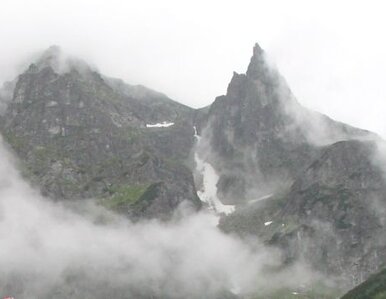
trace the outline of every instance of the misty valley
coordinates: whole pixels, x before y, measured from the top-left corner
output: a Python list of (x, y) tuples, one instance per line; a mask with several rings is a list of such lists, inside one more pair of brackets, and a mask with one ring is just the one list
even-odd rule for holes
[(296, 99), (286, 81), (268, 60), (263, 49), (256, 43), (245, 75), (234, 72), (225, 94), (217, 97), (211, 105), (197, 109), (178, 103), (162, 93), (141, 85), (132, 85), (104, 75), (84, 61), (65, 53), (56, 45), (40, 53), (14, 80), (3, 84), (0, 94), (0, 298), (116, 298), (159, 299), (163, 298), (254, 299), (325, 299), (386, 298), (386, 142), (375, 133), (345, 124), (302, 106)]

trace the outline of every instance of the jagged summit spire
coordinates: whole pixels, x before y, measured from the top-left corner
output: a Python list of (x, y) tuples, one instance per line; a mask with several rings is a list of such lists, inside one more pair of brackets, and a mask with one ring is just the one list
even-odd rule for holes
[(253, 49), (253, 55), (250, 61), (250, 63), (247, 70), (247, 76), (253, 79), (260, 79), (260, 80), (266, 76), (268, 71), (268, 67), (265, 58), (265, 53), (258, 43), (256, 43)]
[(255, 43), (253, 50), (253, 56), (259, 56), (263, 54), (264, 52), (263, 50), (258, 43)]

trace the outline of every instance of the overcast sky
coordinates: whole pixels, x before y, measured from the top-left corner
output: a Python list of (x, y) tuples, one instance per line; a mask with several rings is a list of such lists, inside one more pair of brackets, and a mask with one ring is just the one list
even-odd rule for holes
[(386, 138), (386, 83), (386, 27), (385, 8), (381, 1), (241, 1), (222, 1), (122, 0), (0, 0), (0, 81), (8, 80), (17, 74), (17, 70), (30, 55), (53, 44), (61, 45), (65, 52), (85, 58), (106, 75), (122, 78), (129, 83), (142, 84), (165, 93), (172, 98), (193, 107), (199, 107), (210, 104), (216, 96), (224, 94), (233, 71), (245, 72), (255, 41), (262, 46), (286, 78), (299, 101), (306, 106), (327, 114), (336, 119), (378, 132)]

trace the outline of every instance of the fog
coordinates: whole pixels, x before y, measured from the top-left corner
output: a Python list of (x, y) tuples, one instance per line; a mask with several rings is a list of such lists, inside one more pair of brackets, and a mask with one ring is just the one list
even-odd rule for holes
[(231, 1), (141, 1), (103, 0), (63, 1), (3, 0), (1, 4), (0, 17), (0, 38), (2, 45), (0, 52), (0, 82), (8, 80), (18, 74), (21, 58), (30, 61), (28, 57), (31, 52), (42, 50), (53, 44), (59, 44), (65, 51), (80, 57), (99, 66), (102, 73), (109, 76), (122, 78), (130, 84), (142, 84), (165, 93), (175, 99), (191, 106), (198, 107), (210, 104), (216, 96), (224, 94), (233, 71), (244, 73), (249, 60), (253, 44), (257, 41), (266, 50), (287, 79), (298, 100), (306, 106), (344, 122), (371, 130), (386, 136), (386, 126), (383, 114), (386, 93), (383, 82), (386, 71), (386, 45), (384, 37), (383, 1), (290, 1), (257, 1), (243, 0), (236, 3)]
[(0, 289), (3, 295), (9, 294), (19, 298), (105, 298), (111, 296), (115, 298), (165, 296), (169, 298), (189, 298), (218, 296), (223, 299), (224, 294), (247, 294), (253, 292), (263, 293), (279, 287), (286, 287), (295, 290), (301, 285), (307, 285), (320, 277), (300, 264), (296, 264), (284, 271), (275, 271), (281, 260), (279, 252), (265, 248), (255, 240), (241, 240), (233, 236), (224, 234), (216, 227), (218, 217), (206, 212), (194, 214), (182, 207), (176, 214), (175, 219), (168, 223), (162, 223), (155, 220), (134, 224), (97, 206), (91, 201), (87, 202), (66, 204), (54, 203), (48, 199), (43, 198), (19, 176), (14, 160), (1, 142), (0, 150)]
[[(225, 1), (140, 1), (49, 1), (3, 0), (0, 12), (0, 35), (3, 45), (0, 49), (0, 84), (13, 79), (43, 50), (54, 44), (61, 46), (71, 56), (78, 57), (97, 67), (102, 74), (123, 79), (130, 84), (142, 84), (166, 94), (176, 100), (193, 107), (200, 107), (211, 104), (215, 97), (225, 93), (233, 71), (244, 73), (256, 41), (267, 51), (271, 62), (282, 73), (300, 104), (328, 115), (338, 120), (386, 135), (386, 121), (382, 114), (386, 106), (383, 79), (386, 73), (386, 44), (382, 38), (385, 26), (382, 13), (382, 2), (324, 1), (313, 3), (306, 1), (240, 1), (236, 3)], [(20, 177), (15, 159), (0, 140), (0, 291), (21, 298), (106, 298), (163, 296), (173, 298), (222, 297), (234, 294), (244, 295), (268, 292), (280, 287), (296, 290), (323, 278), (300, 262), (285, 270), (279, 270), (281, 252), (263, 246), (258, 240), (248, 240), (222, 233), (217, 227), (218, 216), (208, 212), (192, 213), (187, 207), (180, 207), (172, 221), (164, 223), (153, 220), (134, 224), (96, 205), (92, 199), (83, 202), (55, 203), (44, 197)], [(310, 141), (319, 145), (329, 144), (345, 136), (331, 136), (324, 118), (312, 113), (308, 115), (295, 114), (294, 118), (302, 125), (311, 128)], [(202, 185), (211, 184), (211, 197), (205, 199), (218, 210), (228, 209), (218, 204), (215, 185), (219, 179), (214, 169), (206, 160), (207, 152), (195, 157), (199, 168), (210, 177), (200, 177)], [(9, 87), (1, 90), (0, 98), (7, 99)], [(374, 204), (385, 222), (385, 209)], [(5, 102), (0, 102), (0, 113), (4, 110)]]

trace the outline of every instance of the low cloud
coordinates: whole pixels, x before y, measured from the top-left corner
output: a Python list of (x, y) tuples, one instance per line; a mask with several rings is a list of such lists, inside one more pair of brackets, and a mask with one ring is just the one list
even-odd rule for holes
[(42, 197), (21, 178), (15, 166), (15, 161), (1, 142), (0, 147), (0, 282), (1, 296), (12, 295), (18, 298), (104, 298), (111, 296), (115, 298), (140, 297), (149, 298), (153, 296), (173, 298), (197, 298), (204, 295), (208, 298), (230, 294), (247, 294), (283, 286), (294, 287), (311, 279), (310, 272), (303, 267), (295, 266), (291, 273), (271, 271), (280, 264), (280, 252), (266, 249), (256, 241), (247, 242), (221, 232), (216, 226), (217, 220), (215, 216), (204, 212), (197, 214), (178, 213), (184, 217), (176, 216), (174, 220), (168, 223), (162, 223), (154, 220), (134, 224), (95, 205), (90, 200), (79, 203), (55, 203)]

